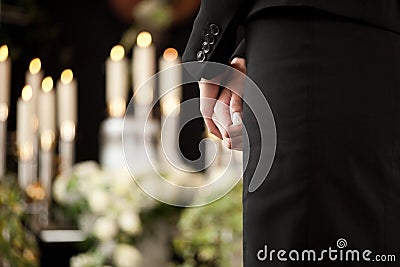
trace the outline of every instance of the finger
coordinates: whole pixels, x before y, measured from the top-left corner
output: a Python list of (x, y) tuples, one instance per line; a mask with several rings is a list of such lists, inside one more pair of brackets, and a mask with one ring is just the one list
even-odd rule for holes
[(227, 138), (223, 139), (223, 143), (226, 148), (236, 150), (242, 151), (243, 147), (242, 137), (235, 137), (233, 138)]
[(229, 105), (231, 96), (231, 92), (227, 89), (223, 89), (214, 107), (213, 120), (222, 135), (223, 136), (228, 137), (227, 133), (227, 129), (232, 123)]
[(199, 82), (200, 98), (200, 110), (203, 116), (210, 118), (211, 118), (213, 112), (214, 106), (218, 96), (219, 90), (219, 85), (210, 83), (210, 82), (204, 79), (203, 79)]
[(246, 73), (247, 69), (246, 68), (246, 60), (244, 58), (236, 57), (231, 61), (232, 68), (233, 67), (237, 69), (243, 73)]
[(218, 97), (219, 88), (218, 84), (211, 83), (211, 81), (206, 80), (202, 78), (199, 83), (200, 95), (200, 111), (204, 119), (207, 128), (210, 133), (216, 136), (222, 140), (222, 136), (212, 119), (212, 116), (217, 97)]
[(242, 125), (232, 125), (227, 128), (228, 138), (233, 138), (239, 136), (241, 137), (242, 135)]
[(236, 93), (232, 92), (232, 95), (230, 103), (230, 111), (232, 119), (233, 124), (236, 125), (241, 125), (242, 123), (242, 116), (243, 106), (243, 102), (240, 96), (239, 97)]
[(222, 140), (223, 139), (222, 135), (220, 131), (213, 121), (212, 119), (207, 119), (205, 118), (204, 120), (207, 128), (209, 132), (217, 137)]

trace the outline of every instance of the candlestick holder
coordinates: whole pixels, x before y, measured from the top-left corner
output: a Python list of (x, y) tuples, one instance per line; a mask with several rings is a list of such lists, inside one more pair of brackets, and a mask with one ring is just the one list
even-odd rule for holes
[(52, 131), (46, 131), (41, 134), (40, 143), (41, 150), (40, 151), (40, 167), (39, 182), (43, 189), (44, 193), (44, 198), (40, 205), (40, 214), (39, 221), (42, 226), (47, 226), (49, 222), (49, 213), (51, 206), (51, 197), (52, 181), (54, 173), (53, 170), (53, 159), (54, 149), (55, 133)]
[(140, 165), (147, 153), (149, 156), (154, 158), (155, 152), (155, 146), (151, 146), (146, 152), (143, 143), (145, 137), (149, 141), (156, 136), (157, 130), (156, 122), (152, 120), (147, 122), (150, 126), (144, 137), (144, 127), (145, 120), (134, 116), (126, 116), (125, 118), (117, 117), (110, 117), (105, 119), (100, 126), (99, 141), (100, 139), (100, 163), (103, 168), (111, 171), (126, 168), (125, 162), (124, 149), (132, 149), (135, 153), (135, 163)]

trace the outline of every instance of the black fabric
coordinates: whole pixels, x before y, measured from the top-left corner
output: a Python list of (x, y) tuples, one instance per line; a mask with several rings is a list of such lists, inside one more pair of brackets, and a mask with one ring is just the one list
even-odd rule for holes
[[(257, 128), (257, 122), (245, 104), (243, 117), (250, 139), (250, 148), (244, 150), (245, 157), (250, 156), (250, 162), (244, 174), (243, 206), (244, 210), (244, 267), (271, 266), (275, 267), (298, 266), (400, 266), (400, 254), (398, 250), (400, 242), (400, 152), (400, 35), (393, 32), (359, 23), (349, 19), (309, 8), (295, 7), (269, 8), (252, 16), (246, 23), (246, 53), (248, 74), (260, 88), (269, 102), (275, 118), (277, 129), (277, 151), (272, 169), (261, 187), (252, 194), (247, 189), (257, 162), (261, 137)], [(396, 254), (397, 263), (328, 261), (314, 263), (298, 262), (261, 261), (256, 258), (256, 253), (266, 245), (270, 249), (313, 249), (318, 252), (329, 247), (337, 249), (336, 241), (340, 238), (347, 239), (348, 248), (363, 250), (368, 249), (375, 254)]]

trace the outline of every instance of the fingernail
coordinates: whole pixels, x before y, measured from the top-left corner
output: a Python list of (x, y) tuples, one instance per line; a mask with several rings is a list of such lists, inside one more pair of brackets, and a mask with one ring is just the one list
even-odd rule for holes
[(242, 123), (241, 113), (239, 112), (234, 112), (232, 115), (232, 121), (233, 125), (241, 125)]

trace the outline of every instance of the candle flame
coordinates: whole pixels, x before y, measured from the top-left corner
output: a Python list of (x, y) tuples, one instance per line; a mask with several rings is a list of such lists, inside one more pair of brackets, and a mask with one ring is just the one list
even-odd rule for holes
[(48, 93), (53, 89), (53, 79), (51, 77), (47, 77), (42, 80), (42, 88), (43, 92)]
[(34, 58), (31, 62), (30, 61), (29, 70), (31, 74), (35, 74), (39, 73), (39, 72), (41, 69), (41, 62), (39, 58)]
[(33, 91), (32, 92), (32, 87), (29, 85), (25, 85), (23, 89), (22, 90), (21, 96), (24, 102), (25, 101), (29, 101), (32, 97)]
[(152, 41), (152, 37), (150, 33), (148, 32), (142, 32), (138, 34), (137, 39), (137, 45), (142, 48), (145, 48), (151, 45)]
[(8, 47), (7, 45), (2, 45), (0, 48), (0, 62), (3, 62), (7, 60), (9, 52)]
[(177, 59), (178, 55), (178, 53), (176, 49), (172, 48), (168, 48), (164, 51), (163, 56), (163, 58), (168, 61), (171, 62)]
[(67, 84), (71, 83), (73, 79), (73, 73), (71, 69), (67, 69), (63, 71), (61, 75), (61, 82), (66, 85)]
[(117, 45), (113, 47), (110, 53), (111, 60), (114, 61), (120, 61), (125, 56), (125, 52), (124, 48), (120, 45)]

